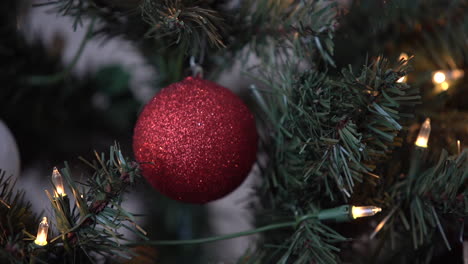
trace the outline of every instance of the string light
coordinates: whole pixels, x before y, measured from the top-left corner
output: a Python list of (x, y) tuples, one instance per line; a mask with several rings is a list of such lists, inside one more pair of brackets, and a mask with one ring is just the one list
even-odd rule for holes
[(54, 185), (56, 190), (55, 195), (55, 197), (62, 196), (66, 196), (66, 194), (64, 190), (62, 175), (60, 173), (57, 169), (58, 168), (54, 167), (52, 175), (52, 181)]
[(446, 77), (445, 73), (441, 71), (438, 71), (433, 74), (433, 83), (436, 84), (440, 84), (444, 82), (445, 82), (446, 78)]
[(352, 206), (351, 213), (353, 219), (355, 219), (363, 217), (367, 217), (372, 216), (382, 211), (382, 209), (378, 207), (374, 206)]
[(453, 70), (439, 71), (434, 72), (432, 76), (432, 80), (435, 85), (435, 89), (439, 92), (443, 91), (447, 91), (456, 81), (464, 76), (464, 71), (462, 70), (457, 69)]
[(48, 230), (49, 226), (47, 221), (47, 217), (43, 217), (42, 221), (40, 222), (36, 238), (34, 242), (36, 245), (43, 246), (47, 245), (47, 240)]
[(430, 119), (431, 118), (426, 118), (426, 119), (422, 125), (417, 138), (415, 145), (422, 148), (426, 148), (429, 146), (427, 145), (431, 130)]
[(460, 140), (457, 140), (457, 147), (458, 155), (460, 155), (461, 151), (461, 144)]
[(407, 61), (409, 57), (405, 52), (402, 52), (399, 57), (400, 62), (402, 60), (403, 60)]
[(450, 86), (449, 83), (444, 81), (444, 83), (443, 81), (440, 85), (442, 91), (447, 91)]
[(338, 207), (327, 209), (321, 210), (318, 216), (319, 220), (327, 221), (344, 222), (348, 222), (358, 218), (372, 216), (376, 214), (381, 211), (381, 208), (374, 206), (357, 206), (343, 205)]
[(463, 70), (455, 69), (457, 70), (452, 70), (450, 73), (450, 75), (451, 79), (456, 80), (462, 78), (464, 76), (464, 72)]
[[(408, 60), (409, 56), (405, 53), (404, 52), (400, 54), (399, 59), (400, 61), (404, 61), (403, 64), (406, 64)], [(405, 76), (400, 77), (397, 81), (397, 83), (405, 83), (407, 79), (407, 77)]]

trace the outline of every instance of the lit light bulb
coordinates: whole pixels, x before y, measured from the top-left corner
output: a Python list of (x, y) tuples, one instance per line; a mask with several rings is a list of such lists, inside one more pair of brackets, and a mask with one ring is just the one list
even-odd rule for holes
[(353, 219), (361, 218), (362, 217), (367, 217), (372, 216), (380, 212), (381, 212), (382, 209), (378, 207), (374, 206), (352, 206), (351, 213)]
[(450, 87), (448, 82), (445, 81), (441, 83), (440, 86), (442, 90), (443, 91), (447, 91), (449, 88)]
[(446, 79), (446, 75), (441, 71), (438, 71), (433, 74), (433, 81), (435, 84), (439, 84), (443, 83)]
[(435, 88), (436, 92), (441, 92), (446, 91), (452, 86), (457, 83), (458, 80), (464, 76), (464, 70), (455, 69), (453, 70), (438, 71), (433, 73), (433, 83), (435, 84)]
[(461, 152), (461, 144), (460, 140), (457, 140), (457, 146), (458, 156)]
[(408, 60), (409, 56), (404, 52), (403, 51), (400, 55), (399, 60)]
[(452, 70), (451, 73), (451, 78), (455, 80), (462, 78), (464, 76), (464, 72), (463, 70), (455, 69), (456, 70)]
[(422, 148), (426, 148), (429, 146), (427, 145), (431, 130), (430, 119), (431, 118), (426, 118), (426, 119), (422, 125), (417, 138), (415, 145)]
[(36, 245), (43, 246), (47, 245), (47, 240), (48, 230), (49, 226), (47, 221), (47, 217), (43, 217), (42, 221), (40, 222), (37, 234), (37, 236), (34, 242)]
[(397, 83), (405, 83), (406, 81), (406, 76), (404, 76), (400, 77), (397, 81)]
[[(406, 64), (409, 58), (409, 57), (406, 53), (402, 52), (399, 57), (400, 62), (401, 61), (405, 61), (403, 63), (403, 65)], [(404, 76), (400, 77), (397, 81), (397, 83), (405, 83), (407, 78), (406, 76)]]
[(56, 167), (54, 167), (52, 175), (52, 181), (54, 185), (56, 190), (55, 195), (55, 197), (62, 196), (66, 196), (66, 194), (64, 190), (62, 175), (59, 172)]

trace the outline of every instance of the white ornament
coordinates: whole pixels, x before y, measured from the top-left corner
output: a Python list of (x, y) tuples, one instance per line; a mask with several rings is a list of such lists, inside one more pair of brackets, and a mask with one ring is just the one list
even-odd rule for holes
[(20, 157), (17, 145), (15, 139), (12, 134), (8, 127), (4, 123), (4, 122), (0, 120), (0, 169), (6, 172), (7, 177), (11, 176), (15, 177), (15, 178), (19, 176), (20, 168)]

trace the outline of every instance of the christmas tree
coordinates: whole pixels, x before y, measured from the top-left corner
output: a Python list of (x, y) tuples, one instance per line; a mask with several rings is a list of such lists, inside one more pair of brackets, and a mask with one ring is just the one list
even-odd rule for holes
[[(468, 138), (468, 90), (465, 73), (468, 62), (468, 0), (360, 0), (336, 1), (264, 0), (217, 1), (155, 0), (11, 0), (1, 2), (2, 21), (0, 28), (0, 76), (3, 85), (0, 94), (0, 263), (440, 263), (468, 263), (465, 223), (468, 212), (468, 151), (464, 147)], [(232, 210), (225, 201), (235, 204), (241, 210)], [(234, 238), (242, 245), (237, 250)], [(241, 200), (234, 194), (244, 192)]]

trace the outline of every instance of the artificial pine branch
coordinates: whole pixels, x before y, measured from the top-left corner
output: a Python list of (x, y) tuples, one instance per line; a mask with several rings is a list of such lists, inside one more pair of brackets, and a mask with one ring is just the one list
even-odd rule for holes
[(146, 239), (146, 232), (137, 223), (134, 215), (121, 207), (124, 193), (140, 177), (138, 165), (124, 158), (119, 147), (116, 145), (111, 147), (109, 155), (96, 153), (96, 159), (91, 162), (82, 159), (83, 162), (90, 166), (93, 172), (86, 184), (78, 184), (73, 180), (71, 171), (67, 163), (62, 173), (72, 195), (48, 194), (54, 213), (51, 221), (56, 228), (58, 233), (55, 237), (50, 238), (47, 246), (39, 247), (28, 241), (35, 238), (33, 234), (36, 230), (38, 221), (30, 211), (30, 204), (25, 203), (23, 199), (23, 193), (13, 191), (14, 183), (2, 173), (0, 177), (0, 224), (1, 231), (0, 238), (0, 259), (7, 260), (16, 263), (27, 263), (32, 260), (41, 263), (83, 263), (94, 262), (96, 254), (108, 257), (116, 255), (127, 259), (133, 254), (125, 244), (130, 241), (121, 234), (121, 229), (127, 229), (142, 239)]
[(29, 227), (37, 227), (38, 219), (31, 210), (31, 204), (24, 200), (24, 191), (15, 191), (16, 182), (11, 177), (7, 177), (5, 171), (0, 170), (0, 263), (22, 263), (21, 260), (27, 257), (30, 249), (28, 246), (30, 242), (23, 240), (23, 232), (32, 231)]
[(148, 37), (162, 38), (168, 36), (174, 44), (179, 44), (186, 48), (190, 48), (194, 50), (205, 49), (204, 42), (207, 41), (212, 45), (219, 47), (225, 47), (220, 32), (223, 26), (223, 20), (215, 10), (203, 7), (203, 1), (184, 1), (180, 0), (174, 1), (166, 0), (162, 1), (148, 0), (144, 0), (141, 6), (143, 20), (151, 26), (145, 36)]
[[(218, 47), (224, 46), (221, 34), (220, 33), (225, 25), (222, 20), (217, 11), (210, 6), (211, 1), (198, 1), (166, 0), (162, 1), (148, 0), (107, 1), (107, 0), (61, 0), (54, 2), (42, 4), (44, 5), (52, 5), (55, 11), (61, 15), (74, 17), (74, 28), (81, 25), (84, 17), (98, 17), (105, 21), (95, 33), (106, 33), (107, 36), (112, 35), (126, 34), (138, 39), (151, 38), (160, 39), (161, 42), (168, 46), (172, 44), (179, 44), (183, 46), (186, 51), (189, 48), (194, 50), (205, 49), (204, 44), (209, 44)], [(135, 31), (137, 25), (141, 30)]]
[(163, 54), (165, 50), (175, 49), (189, 56), (194, 55), (198, 57), (203, 61), (204, 54), (213, 53), (222, 58), (232, 58), (247, 46), (254, 52), (263, 54), (263, 48), (277, 41), (282, 42), (287, 39), (278, 36), (286, 36), (293, 37), (295, 41), (289, 41), (286, 45), (301, 45), (306, 49), (311, 47), (320, 52), (326, 62), (332, 65), (333, 46), (331, 33), (336, 25), (335, 12), (336, 5), (317, 1), (292, 1), (283, 0), (279, 1), (265, 0), (257, 1), (253, 0), (241, 1), (232, 7), (225, 1), (150, 0), (120, 1), (116, 2), (105, 0), (60, 0), (49, 3), (58, 14), (74, 17), (74, 27), (81, 25), (84, 17), (97, 17), (106, 23), (100, 23), (95, 35), (104, 34), (110, 36), (124, 34), (132, 39), (139, 41), (145, 40), (149, 48)]
[[(415, 104), (419, 98), (416, 91), (405, 84), (396, 83), (397, 78), (405, 74), (406, 69), (398, 66), (392, 70), (386, 60), (380, 59), (370, 66), (365, 66), (359, 75), (355, 76), (351, 70), (343, 70), (344, 79), (330, 80), (321, 75), (311, 72), (299, 73), (285, 70), (277, 75), (285, 76), (278, 80), (268, 80), (267, 84), (275, 92), (262, 95), (258, 103), (270, 101), (265, 114), (275, 126), (275, 145), (282, 150), (281, 154), (277, 151), (271, 152), (280, 154), (277, 161), (271, 161), (283, 174), (284, 179), (276, 179), (279, 188), (285, 190), (299, 188), (298, 193), (313, 189), (317, 192), (323, 188), (332, 200), (337, 198), (334, 193), (335, 187), (329, 186), (328, 181), (335, 182), (337, 187), (349, 198), (353, 192), (354, 182), (362, 182), (362, 177), (372, 175), (373, 168), (386, 157), (394, 145), (396, 135), (402, 128), (401, 122), (412, 115), (405, 113), (407, 107)], [(295, 200), (299, 205), (302, 200), (286, 197), (287, 200)], [(290, 154), (286, 155), (284, 149), (291, 149)]]
[[(464, 220), (468, 215), (468, 190), (466, 186), (468, 179), (468, 150), (466, 149), (459, 155), (449, 156), (446, 150), (442, 152), (437, 163), (425, 169), (423, 167), (425, 163), (421, 149), (414, 149), (412, 166), (418, 166), (415, 175), (407, 175), (392, 187), (385, 196), (390, 197), (391, 201), (386, 208), (386, 213), (380, 224), (380, 228), (375, 230), (373, 236), (377, 234), (376, 238), (381, 244), (391, 248), (394, 252), (401, 252), (400, 257), (393, 256), (394, 261), (402, 261), (401, 256), (406, 254), (406, 260), (423, 261), (428, 256), (433, 254), (435, 241), (444, 241), (441, 243), (449, 250), (453, 249), (453, 244), (450, 240), (448, 233), (454, 233), (458, 236)], [(388, 257), (379, 248), (373, 253), (375, 258)], [(389, 244), (388, 233), (391, 233), (393, 238), (397, 238), (402, 242)], [(404, 253), (410, 246), (415, 252), (424, 251), (424, 255)]]
[[(333, 61), (312, 31), (312, 37), (304, 37), (301, 33), (298, 41), (290, 36), (280, 36), (274, 44), (291, 42), (295, 45), (286, 46), (282, 45), (274, 46), (279, 52), (274, 61), (268, 58), (272, 54), (267, 54), (264, 61), (268, 66), (264, 67), (260, 78), (270, 90), (264, 91), (255, 88), (254, 93), (263, 112), (264, 124), (270, 133), (262, 135), (265, 141), (265, 152), (271, 153), (269, 163), (265, 166), (266, 181), (265, 192), (269, 195), (265, 201), (268, 207), (274, 208), (277, 214), (298, 214), (309, 210), (310, 205), (325, 206), (349, 200), (355, 189), (360, 189), (362, 180), (371, 181), (374, 185), (379, 177), (373, 173), (374, 168), (387, 158), (391, 150), (400, 140), (396, 137), (413, 110), (415, 105), (420, 98), (416, 89), (396, 81), (407, 72), (406, 60), (393, 67), (385, 60), (379, 57), (371, 65), (365, 65), (359, 73), (355, 74), (351, 68), (342, 70), (342, 77), (329, 77), (326, 72), (320, 72), (321, 67), (317, 62), (320, 57), (329, 65), (334, 66)], [(327, 263), (339, 261), (335, 251), (330, 258), (316, 254), (308, 254), (303, 251), (293, 252), (298, 238), (307, 240), (305, 233), (293, 234), (283, 233), (278, 240), (286, 241), (284, 247), (286, 254), (273, 256), (272, 261), (282, 261), (285, 256), (299, 263), (305, 263), (312, 261)], [(327, 46), (328, 50), (332, 55), (333, 49), (332, 36), (333, 28), (329, 28)], [(269, 249), (265, 255), (270, 256), (281, 250), (277, 248), (275, 250)], [(319, 16), (320, 12), (316, 11), (310, 17)], [(328, 194), (329, 200), (324, 199), (323, 194)], [(307, 24), (301, 24), (302, 28), (307, 29)], [(342, 193), (341, 197), (336, 195), (337, 191)], [(268, 234), (267, 240), (274, 236)], [(315, 54), (310, 52), (315, 50), (319, 52)]]
[(88, 190), (83, 194), (72, 179), (71, 172), (68, 166), (62, 171), (69, 188), (72, 192), (75, 205), (72, 210), (66, 210), (66, 200), (62, 197), (50, 197), (58, 222), (58, 228), (64, 243), (75, 250), (67, 253), (74, 253), (78, 247), (85, 253), (94, 252), (107, 256), (115, 254), (125, 257), (130, 253), (129, 249), (121, 244), (120, 240), (126, 240), (118, 230), (124, 228), (143, 238), (142, 230), (135, 222), (135, 217), (120, 206), (126, 189), (133, 184), (139, 176), (137, 164), (124, 159), (119, 148), (116, 144), (110, 149), (110, 153), (107, 159), (104, 153), (100, 154), (96, 153), (96, 159), (92, 162), (80, 159), (90, 166), (94, 172), (85, 185)]

